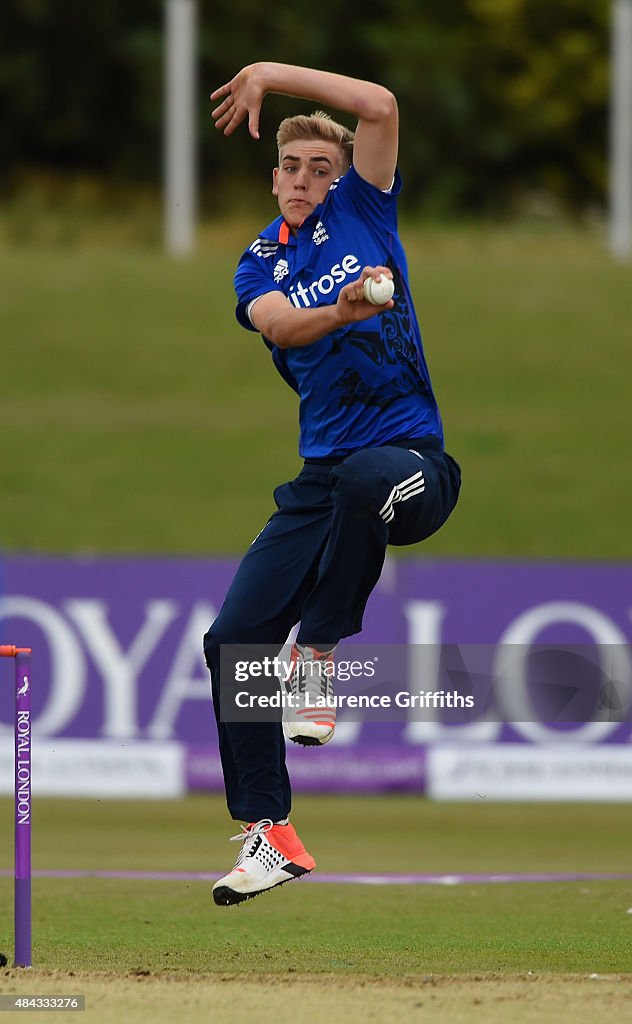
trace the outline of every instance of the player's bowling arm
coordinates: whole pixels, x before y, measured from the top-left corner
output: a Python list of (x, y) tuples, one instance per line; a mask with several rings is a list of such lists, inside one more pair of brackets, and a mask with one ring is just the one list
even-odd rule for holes
[[(251, 308), (250, 317), (253, 326), (269, 341), (281, 348), (302, 347), (313, 343), (328, 334), (350, 323), (365, 320), (392, 307), (392, 300), (379, 308), (367, 301), (363, 293), (363, 278), (368, 276), (365, 270), (363, 277), (341, 289), (336, 303), (312, 308), (297, 308), (281, 292), (272, 292), (262, 295)], [(371, 268), (371, 274), (378, 273)]]
[(262, 335), (271, 342), (281, 348), (300, 347), (311, 344), (341, 326), (336, 304), (312, 308), (296, 308), (285, 296), (278, 292), (271, 292), (260, 297), (252, 308), (250, 315), (251, 322)]

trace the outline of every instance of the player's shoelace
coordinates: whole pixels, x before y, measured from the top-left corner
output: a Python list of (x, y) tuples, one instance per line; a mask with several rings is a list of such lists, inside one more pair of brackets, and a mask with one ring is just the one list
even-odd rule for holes
[(229, 841), (237, 841), (243, 844), (236, 861), (234, 868), (239, 867), (246, 858), (250, 856), (252, 846), (259, 835), (264, 834), (270, 830), (274, 824), (271, 819), (263, 819), (258, 822), (251, 825), (241, 826), (241, 831), (239, 834), (229, 837)]
[(297, 649), (297, 653), (286, 680), (286, 690), (297, 698), (303, 697), (313, 705), (320, 699), (333, 702), (334, 694), (332, 676), (325, 668), (333, 661), (331, 652), (316, 654), (306, 658), (303, 651)]

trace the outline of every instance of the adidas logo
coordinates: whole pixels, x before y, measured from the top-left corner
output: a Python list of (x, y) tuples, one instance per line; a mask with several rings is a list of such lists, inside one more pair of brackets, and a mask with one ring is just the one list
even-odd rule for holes
[(275, 283), (280, 283), (284, 277), (289, 274), (289, 267), (287, 261), (284, 259), (280, 259), (275, 266), (273, 271), (273, 275)]
[(256, 255), (261, 258), (266, 259), (275, 255), (278, 249), (278, 243), (262, 237), (258, 237), (248, 248)]

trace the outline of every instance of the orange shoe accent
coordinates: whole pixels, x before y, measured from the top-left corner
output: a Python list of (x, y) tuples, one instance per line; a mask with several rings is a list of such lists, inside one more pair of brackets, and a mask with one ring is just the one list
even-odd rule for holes
[(315, 859), (306, 852), (304, 854), (292, 857), (292, 863), (309, 871), (313, 870), (316, 866)]
[(293, 826), (289, 823), (285, 825), (275, 825), (265, 833), (265, 837), (271, 845), (275, 847), (288, 861), (311, 870), (315, 865), (315, 861), (306, 851)]

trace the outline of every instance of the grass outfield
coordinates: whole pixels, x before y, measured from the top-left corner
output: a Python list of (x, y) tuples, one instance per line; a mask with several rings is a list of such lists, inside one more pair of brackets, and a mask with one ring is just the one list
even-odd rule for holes
[[(434, 1021), (595, 1021), (607, 1007), (612, 1019), (625, 1020), (632, 997), (632, 914), (632, 883), (624, 881), (416, 886), (374, 886), (319, 884), (310, 878), (234, 908), (216, 908), (210, 900), (210, 882), (85, 879), (34, 878), (34, 971), (4, 971), (2, 992), (87, 993), (93, 1020), (166, 1021), (185, 1009), (188, 1019), (230, 1021), (295, 1021), (297, 1000), (315, 1020), (396, 1020), (405, 1010), (432, 1009)], [(576, 872), (629, 873), (632, 824), (630, 816), (617, 805), (555, 805), (435, 804), (415, 798), (338, 799), (301, 797), (294, 819), (321, 872)], [(219, 796), (174, 802), (36, 801), (34, 820), (34, 869), (224, 871), (237, 851), (225, 841), (233, 830)], [(0, 949), (11, 952), (11, 880), (0, 878)], [(10, 830), (3, 830), (0, 867), (10, 868)], [(1, 821), (10, 822), (11, 800), (0, 801)]]
[[(237, 327), (233, 317), (232, 269), (240, 252), (257, 231), (254, 222), (206, 229), (199, 255), (189, 263), (175, 264), (155, 250), (0, 248), (0, 322), (4, 384), (0, 415), (4, 460), (1, 544), (14, 550), (195, 554), (240, 553), (268, 518), (273, 485), (297, 472), (295, 398), (273, 370), (261, 341)], [(455, 231), (404, 230), (410, 258), (411, 276), (434, 380), (446, 424), (448, 446), (463, 464), (464, 490), (459, 509), (448, 526), (423, 546), (427, 554), (623, 559), (632, 557), (629, 511), (632, 495), (630, 372), (632, 368), (631, 269), (611, 263), (599, 239), (586, 233), (478, 229)]]

